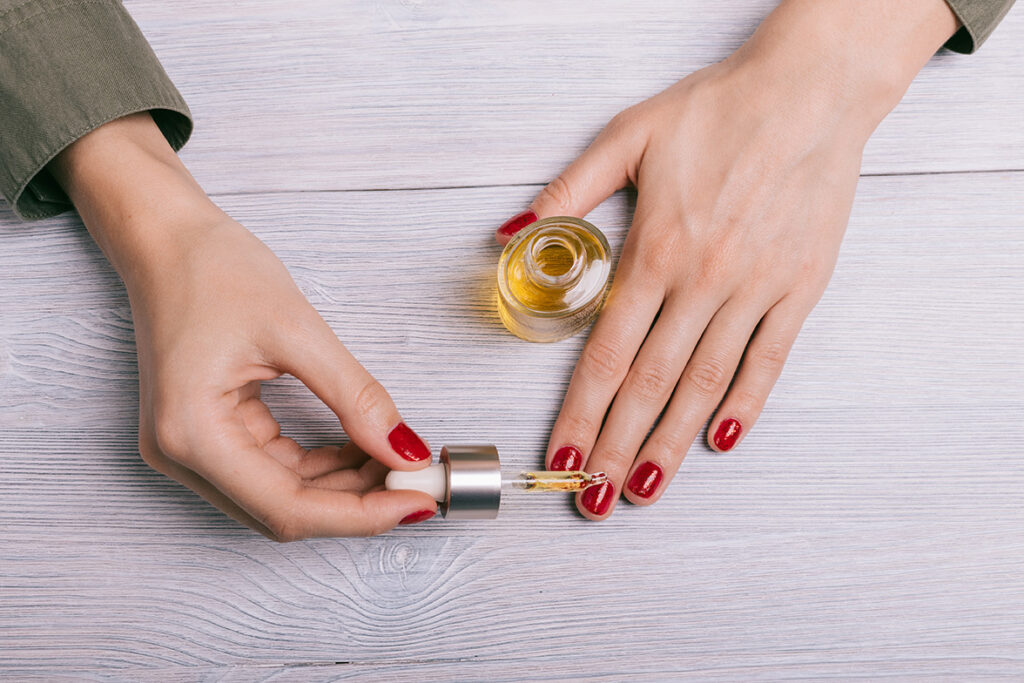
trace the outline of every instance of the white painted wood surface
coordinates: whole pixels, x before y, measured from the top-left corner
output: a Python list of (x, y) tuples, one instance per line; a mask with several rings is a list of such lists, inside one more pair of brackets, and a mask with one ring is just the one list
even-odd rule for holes
[[(136, 455), (136, 369), (130, 316), (122, 286), (74, 217), (23, 225), (0, 209), (0, 678), (125, 680), (541, 680), (553, 677), (658, 680), (686, 675), (713, 680), (845, 677), (1024, 678), (1024, 171), (1021, 119), (1024, 14), (1017, 8), (978, 56), (938, 55), (870, 146), (863, 177), (835, 278), (803, 331), (768, 408), (740, 450), (724, 457), (696, 444), (665, 497), (650, 509), (623, 506), (604, 524), (585, 523), (563, 499), (509, 498), (496, 522), (432, 522), (372, 539), (318, 540), (281, 546), (242, 529), (180, 486), (148, 470)], [(768, 3), (643, 3), (578, 7), (415, 3), (145, 3), (128, 3), (197, 114), (198, 130), (184, 156), (220, 204), (274, 248), (317, 308), (360, 359), (388, 386), (409, 421), (435, 444), (482, 440), (499, 444), (509, 469), (537, 465), (581, 340), (532, 346), (503, 332), (492, 304), (493, 226), (519, 209), (617, 110), (735, 47), (765, 13)], [(288, 433), (311, 445), (343, 439), (330, 414), (292, 380), (270, 382), (265, 392)], [(630, 200), (619, 194), (591, 215), (617, 246), (629, 223)]]

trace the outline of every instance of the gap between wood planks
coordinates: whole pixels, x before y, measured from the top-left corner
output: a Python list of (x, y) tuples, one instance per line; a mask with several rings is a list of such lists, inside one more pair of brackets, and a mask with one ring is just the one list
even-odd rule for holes
[[(208, 193), (210, 197), (225, 197), (255, 195), (284, 194), (357, 193), (384, 192), (403, 192), (459, 190), (530, 187), (542, 188), (546, 183), (527, 182), (529, 183), (513, 183), (461, 185), (445, 185), (414, 187), (325, 189), (256, 190), (252, 191), (233, 191)], [(897, 172), (866, 173), (860, 174), (859, 178), (930, 176), (983, 174), (1001, 174), (1024, 173), (1024, 168), (1008, 168), (1004, 169), (984, 169), (972, 170)]]

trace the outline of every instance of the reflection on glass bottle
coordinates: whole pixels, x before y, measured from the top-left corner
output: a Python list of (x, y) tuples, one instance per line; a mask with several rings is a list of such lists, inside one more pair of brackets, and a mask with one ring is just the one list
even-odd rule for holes
[(611, 270), (611, 256), (607, 239), (598, 229), (586, 221), (572, 217), (552, 217), (535, 222), (517, 233), (502, 252), (498, 268), (498, 288), (499, 312), (503, 323), (510, 332), (528, 341), (549, 342), (569, 337), (586, 327), (597, 314), (603, 301)]

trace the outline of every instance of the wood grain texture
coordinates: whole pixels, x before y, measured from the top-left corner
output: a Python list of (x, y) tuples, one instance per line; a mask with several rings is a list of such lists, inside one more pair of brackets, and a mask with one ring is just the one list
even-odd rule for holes
[[(714, 680), (880, 676), (959, 679), (1024, 675), (1024, 462), (1019, 444), (1024, 440), (1024, 172), (863, 178), (835, 278), (801, 336), (765, 414), (735, 455), (716, 455), (697, 442), (665, 497), (651, 509), (623, 506), (604, 524), (585, 523), (562, 498), (509, 498), (496, 522), (434, 522), (371, 539), (320, 540), (277, 546), (239, 527), (180, 486), (146, 469), (135, 448), (136, 374), (130, 318), (123, 290), (73, 217), (18, 225), (7, 210), (0, 217), (0, 673), (16, 679), (74, 680), (544, 680), (552, 677), (657, 680), (687, 675)], [(496, 249), (489, 231), (538, 190), (538, 186), (415, 191), (252, 194), (220, 197), (218, 202), (274, 248), (318, 309), (356, 355), (388, 386), (408, 420), (435, 444), (475, 441), (497, 442), (509, 469), (537, 466), (581, 339), (543, 346), (520, 342), (500, 328), (490, 297)], [(293, 380), (269, 382), (265, 393), (288, 433), (311, 445), (343, 439), (334, 418)], [(630, 197), (621, 193), (591, 214), (618, 248), (629, 220)]]
[[(586, 523), (561, 498), (508, 497), (496, 522), (433, 522), (370, 539), (268, 543), (145, 466), (136, 452), (137, 373), (130, 315), (122, 286), (74, 217), (22, 225), (0, 208), (0, 677), (19, 680), (206, 681), (664, 679), (921, 678), (1024, 678), (1024, 178), (1024, 165), (1024, 10), (1017, 6), (978, 56), (936, 55), (867, 147), (863, 166), (864, 177), (833, 283), (808, 322), (763, 416), (736, 454), (717, 456), (697, 441), (668, 493), (651, 509), (622, 506), (603, 524)], [(771, 2), (426, 3), (414, 0), (214, 3), (129, 0), (128, 5), (196, 114), (197, 133), (182, 155), (209, 192), (279, 254), (312, 302), (362, 362), (384, 382), (411, 423), (434, 443), (494, 441), (509, 469), (537, 466), (582, 339), (535, 346), (508, 336), (496, 318), (491, 285), (498, 251), (489, 234), (578, 153), (614, 113), (735, 49), (771, 7)], [(310, 445), (344, 440), (335, 418), (292, 379), (268, 383), (264, 393), (287, 433)], [(622, 192), (592, 214), (618, 249), (629, 221), (632, 198)]]
[[(251, 0), (220, 5), (194, 1), (130, 0), (127, 4), (195, 113), (197, 129), (183, 156), (204, 187), (212, 193), (295, 190), (383, 189), (547, 183), (579, 153), (615, 113), (652, 95), (691, 72), (723, 58), (742, 43), (775, 3), (770, 0), (713, 2), (592, 2), (434, 3), (405, 0), (288, 3)], [(868, 174), (1024, 168), (1019, 151), (1024, 147), (1024, 8), (1014, 8), (979, 54), (968, 57), (943, 51), (930, 62), (867, 146), (863, 169)]]

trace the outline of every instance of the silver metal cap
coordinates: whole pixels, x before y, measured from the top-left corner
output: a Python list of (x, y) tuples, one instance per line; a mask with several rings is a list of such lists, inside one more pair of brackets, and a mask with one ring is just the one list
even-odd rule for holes
[(502, 479), (497, 449), (492, 445), (446, 445), (441, 449), (440, 460), (448, 469), (448, 484), (446, 496), (440, 507), (443, 516), (447, 519), (493, 519), (497, 517), (500, 505)]

